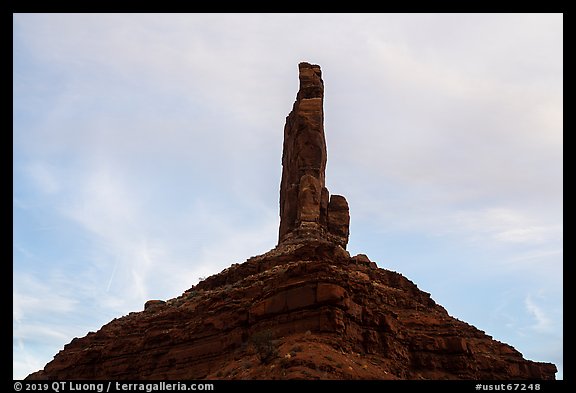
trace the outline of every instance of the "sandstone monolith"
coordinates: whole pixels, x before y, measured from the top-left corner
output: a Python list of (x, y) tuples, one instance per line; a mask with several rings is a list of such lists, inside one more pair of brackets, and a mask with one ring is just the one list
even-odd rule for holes
[(298, 242), (304, 239), (324, 239), (335, 243), (345, 249), (348, 242), (349, 226), (349, 217), (348, 204), (344, 196), (330, 195), (325, 185), (325, 172), (327, 160), (327, 152), (325, 135), (323, 106), (324, 88), (320, 66), (302, 62), (299, 66), (299, 90), (291, 112), (287, 117), (284, 132), (284, 139), (282, 161), (282, 176), (280, 190), (280, 215), (279, 244), (286, 242)]

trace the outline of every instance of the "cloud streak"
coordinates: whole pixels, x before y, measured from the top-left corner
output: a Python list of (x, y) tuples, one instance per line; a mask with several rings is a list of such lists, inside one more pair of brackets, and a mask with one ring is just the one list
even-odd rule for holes
[(552, 321), (547, 314), (541, 307), (536, 304), (529, 294), (525, 299), (525, 305), (527, 310), (531, 316), (535, 319), (536, 323), (531, 328), (539, 332), (550, 332), (552, 329)]

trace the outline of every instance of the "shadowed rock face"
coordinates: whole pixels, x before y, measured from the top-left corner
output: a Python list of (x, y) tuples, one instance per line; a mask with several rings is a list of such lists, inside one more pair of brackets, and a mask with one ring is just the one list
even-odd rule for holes
[(322, 238), (337, 244), (345, 249), (348, 241), (348, 230), (349, 220), (348, 205), (344, 197), (338, 196), (329, 197), (329, 192), (325, 186), (325, 171), (327, 159), (326, 143), (323, 124), (324, 120), (323, 109), (324, 86), (319, 66), (303, 62), (299, 64), (299, 73), (300, 87), (292, 110), (287, 118), (284, 130), (284, 140), (282, 162), (283, 170), (280, 191), (280, 214), (279, 243)]
[(41, 370), (30, 375), (26, 379), (112, 379), (116, 380), (165, 379), (455, 379), (514, 380), (555, 379), (556, 367), (552, 364), (526, 360), (513, 347), (495, 340), (484, 332), (451, 316), (426, 293), (401, 274), (381, 268), (362, 253), (352, 257), (345, 249), (349, 234), (349, 211), (346, 199), (338, 195), (330, 196), (325, 186), (326, 146), (324, 137), (322, 104), (323, 84), (319, 65), (300, 63), (300, 87), (294, 107), (286, 121), (280, 199), (281, 220), (279, 243), (274, 249), (209, 277), (173, 299), (146, 301), (143, 309), (114, 320), (82, 338), (75, 338)]

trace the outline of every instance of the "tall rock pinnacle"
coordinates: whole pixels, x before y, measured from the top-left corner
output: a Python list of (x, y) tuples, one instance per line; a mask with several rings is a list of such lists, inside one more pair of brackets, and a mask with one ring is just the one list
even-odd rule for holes
[(287, 242), (323, 238), (346, 248), (349, 234), (349, 213), (348, 204), (344, 196), (334, 195), (330, 196), (325, 184), (325, 171), (327, 159), (327, 153), (323, 122), (324, 122), (323, 105), (324, 88), (320, 66), (302, 62), (299, 66), (299, 75), (300, 87), (292, 110), (287, 117), (285, 126), (282, 162), (282, 177), (280, 191), (280, 213), (279, 244)]
[(345, 197), (329, 194), (325, 186), (326, 148), (323, 126), (323, 84), (319, 65), (300, 63), (300, 87), (294, 107), (286, 121), (280, 199), (281, 222), (278, 246), (267, 252), (231, 266), (202, 280), (179, 296), (165, 301), (156, 299), (145, 301), (143, 310), (114, 319), (100, 328), (65, 345), (43, 369), (28, 375), (27, 380), (120, 380), (279, 379), (404, 379), (525, 380), (537, 389), (541, 385), (534, 380), (554, 380), (557, 369), (554, 364), (527, 360), (513, 347), (493, 339), (483, 331), (453, 317), (415, 284), (399, 273), (381, 268), (364, 254), (352, 256), (345, 249), (348, 239), (349, 210)]

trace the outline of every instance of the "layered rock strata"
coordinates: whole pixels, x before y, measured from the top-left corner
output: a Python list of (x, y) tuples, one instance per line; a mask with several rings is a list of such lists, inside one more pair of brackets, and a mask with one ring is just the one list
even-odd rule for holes
[(166, 301), (148, 301), (144, 311), (135, 312), (106, 324), (97, 332), (72, 340), (43, 370), (31, 375), (30, 379), (346, 379), (554, 379), (556, 368), (553, 364), (528, 361), (511, 346), (494, 340), (484, 332), (452, 317), (425, 292), (399, 273), (379, 268), (364, 255), (352, 257), (340, 247), (330, 242), (315, 240), (304, 243), (280, 246), (265, 254), (237, 264), (187, 290), (182, 296)]

